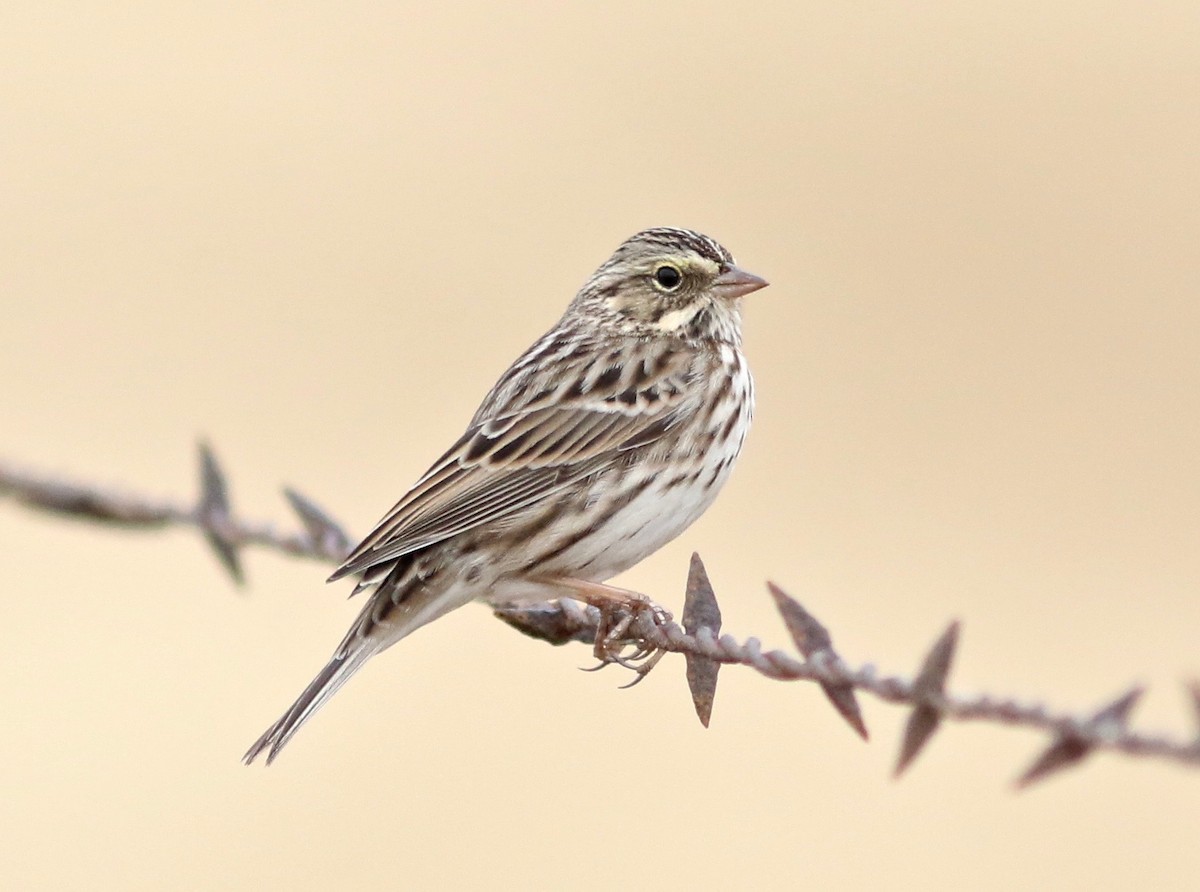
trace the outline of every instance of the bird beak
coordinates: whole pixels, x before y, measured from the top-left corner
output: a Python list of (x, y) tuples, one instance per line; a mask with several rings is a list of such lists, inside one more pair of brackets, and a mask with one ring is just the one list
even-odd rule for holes
[(719, 297), (727, 299), (736, 299), (768, 286), (767, 280), (731, 265), (713, 281), (713, 289)]

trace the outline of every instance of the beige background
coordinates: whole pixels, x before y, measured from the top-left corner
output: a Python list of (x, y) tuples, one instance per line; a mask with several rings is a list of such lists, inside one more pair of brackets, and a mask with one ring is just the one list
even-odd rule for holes
[[(202, 434), (216, 443), (245, 514), (289, 522), (277, 487), (295, 483), (362, 534), (457, 433), (496, 374), (557, 316), (576, 287), (622, 238), (645, 225), (684, 224), (715, 235), (774, 286), (750, 299), (746, 340), (761, 391), (756, 427), (730, 487), (700, 524), (622, 579), (678, 607), (689, 552), (705, 554), (731, 632), (787, 644), (761, 583), (778, 579), (829, 624), (846, 658), (907, 673), (950, 617), (966, 623), (954, 687), (1025, 695), (1084, 710), (1137, 680), (1152, 685), (1136, 723), (1182, 735), (1194, 730), (1178, 683), (1200, 674), (1200, 14), (1196, 3), (645, 4), (298, 4), (257, 12), (115, 3), (7, 5), (0, 17), (0, 453), (28, 465), (184, 499), (193, 491), (192, 444)], [(0, 696), (0, 888), (15, 889), (731, 888), (1192, 888), (1200, 865), (1200, 773), (1106, 756), (1019, 797), (1007, 785), (1042, 745), (1032, 733), (950, 725), (901, 784), (888, 779), (904, 714), (874, 700), (865, 705), (874, 742), (861, 745), (813, 690), (727, 671), (708, 733), (693, 718), (677, 660), (630, 693), (616, 673), (580, 674), (588, 653), (527, 642), (473, 606), (441, 621), (377, 660), (312, 723), (271, 770), (242, 768), (237, 758), (322, 664), (357, 609), (318, 565), (252, 552), (245, 594), (234, 591), (196, 536), (102, 530), (0, 505), (5, 588)]]

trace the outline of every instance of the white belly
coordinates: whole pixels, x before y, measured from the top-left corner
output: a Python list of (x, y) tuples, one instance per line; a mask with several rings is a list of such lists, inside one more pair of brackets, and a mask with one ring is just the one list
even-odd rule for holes
[(562, 567), (573, 568), (572, 576), (592, 581), (604, 581), (632, 567), (678, 536), (700, 517), (715, 499), (729, 477), (743, 441), (746, 426), (742, 425), (741, 432), (721, 448), (711, 450), (703, 459), (697, 475), (683, 483), (671, 480), (678, 476), (678, 472), (662, 471), (653, 476), (648, 486), (618, 512), (595, 534), (579, 542), (562, 554)]

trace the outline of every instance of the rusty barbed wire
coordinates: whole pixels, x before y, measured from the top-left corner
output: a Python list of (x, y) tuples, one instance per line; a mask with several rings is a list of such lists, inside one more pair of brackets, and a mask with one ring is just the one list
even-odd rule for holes
[[(815, 682), (852, 729), (865, 740), (869, 737), (855, 693), (862, 692), (889, 703), (911, 706), (894, 772), (897, 777), (907, 770), (945, 720), (980, 721), (1047, 732), (1052, 739), (1013, 784), (1021, 790), (1080, 762), (1097, 750), (1133, 757), (1155, 758), (1200, 769), (1200, 729), (1190, 742), (1131, 730), (1127, 720), (1144, 690), (1135, 686), (1087, 715), (1056, 711), (1039, 702), (983, 695), (968, 697), (947, 692), (946, 683), (959, 639), (960, 625), (953, 621), (934, 643), (912, 678), (882, 674), (870, 663), (854, 669), (834, 649), (830, 633), (812, 614), (773, 582), (767, 587), (802, 659), (780, 650), (763, 651), (759, 638), (738, 639), (722, 632), (717, 599), (698, 554), (692, 556), (681, 626), (651, 602), (616, 617), (569, 599), (532, 605), (494, 607), (496, 616), (526, 635), (556, 645), (578, 642), (591, 644), (602, 665), (617, 663), (633, 669), (639, 682), (667, 652), (685, 656), (687, 680), (699, 721), (708, 726), (721, 666), (742, 665), (774, 680)], [(338, 523), (312, 500), (289, 488), (283, 491), (303, 529), (285, 533), (269, 522), (251, 522), (237, 516), (232, 509), (227, 478), (210, 447), (199, 444), (199, 497), (193, 507), (40, 474), (0, 462), (0, 497), (55, 514), (141, 530), (181, 526), (198, 529), (237, 585), (245, 582), (239, 554), (248, 545), (327, 562), (341, 562), (353, 543)], [(1185, 693), (1200, 727), (1200, 683), (1186, 684)]]
[(117, 490), (36, 473), (0, 461), (0, 495), (32, 508), (79, 519), (110, 523), (129, 528), (158, 529), (173, 526), (193, 527), (200, 530), (236, 583), (244, 581), (239, 560), (240, 549), (254, 544), (291, 555), (338, 563), (349, 553), (351, 542), (340, 526), (313, 502), (288, 487), (283, 492), (303, 524), (303, 532), (282, 532), (270, 522), (251, 522), (233, 515), (230, 505), (227, 478), (207, 443), (198, 445), (200, 495), (195, 506), (188, 507), (172, 501), (149, 498)]

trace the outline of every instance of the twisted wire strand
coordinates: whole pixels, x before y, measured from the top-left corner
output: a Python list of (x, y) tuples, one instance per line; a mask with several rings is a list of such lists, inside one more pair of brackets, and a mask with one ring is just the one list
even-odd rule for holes
[[(1189, 741), (1128, 729), (1125, 719), (1143, 690), (1134, 688), (1089, 715), (1056, 711), (1037, 701), (988, 694), (958, 695), (942, 690), (957, 637), (957, 624), (953, 624), (933, 648), (915, 677), (882, 674), (871, 664), (853, 668), (836, 654), (823, 627), (781, 591), (772, 589), (804, 660), (779, 649), (764, 651), (758, 637), (740, 640), (704, 625), (689, 632), (657, 609), (639, 609), (621, 625), (621, 638), (607, 647), (633, 647), (635, 659), (654, 664), (661, 653), (680, 653), (699, 663), (745, 666), (772, 680), (808, 680), (820, 684), (849, 722), (866, 737), (852, 692), (863, 692), (889, 703), (913, 707), (896, 774), (902, 772), (943, 720), (976, 721), (1039, 730), (1052, 736), (1049, 745), (1017, 781), (1019, 788), (1076, 763), (1097, 750), (1200, 768), (1200, 735)], [(0, 460), (0, 495), (24, 506), (65, 516), (134, 529), (185, 527), (200, 530), (236, 581), (242, 581), (238, 553), (249, 545), (336, 564), (348, 554), (352, 542), (339, 524), (314, 502), (290, 488), (284, 493), (300, 521), (299, 530), (286, 531), (274, 523), (245, 520), (232, 512), (226, 479), (211, 449), (200, 444), (200, 495), (194, 506), (34, 472)], [(556, 645), (572, 642), (594, 643), (599, 651), (604, 630), (613, 626), (598, 609), (567, 599), (539, 604), (496, 608), (496, 616), (525, 634)], [(692, 570), (699, 566), (700, 581), (689, 579), (689, 601), (694, 589), (709, 600), (719, 626), (719, 610), (697, 557)], [(707, 724), (700, 700), (707, 696), (709, 709), (717, 681), (714, 669), (706, 690), (692, 689), (698, 712)], [(1200, 682), (1186, 688), (1200, 725)], [(837, 692), (850, 699), (838, 705)]]

